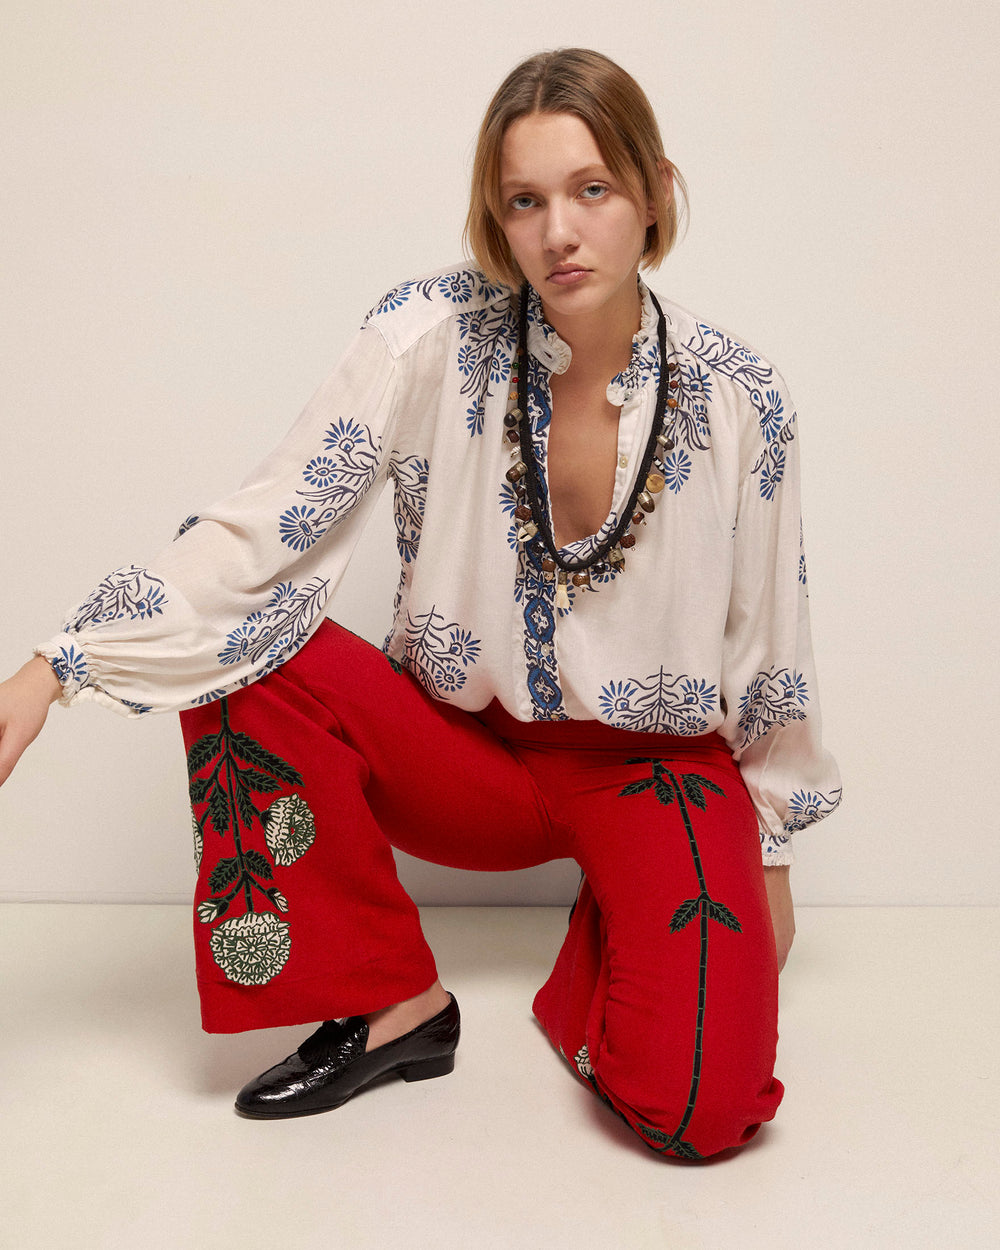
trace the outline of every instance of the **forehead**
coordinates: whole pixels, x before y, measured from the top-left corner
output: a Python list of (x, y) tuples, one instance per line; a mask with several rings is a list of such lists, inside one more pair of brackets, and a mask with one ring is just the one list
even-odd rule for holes
[(606, 168), (604, 157), (589, 126), (578, 116), (568, 113), (533, 113), (514, 120), (505, 132), (501, 149), (500, 172), (501, 182), (544, 179), (558, 180), (561, 176), (593, 167)]

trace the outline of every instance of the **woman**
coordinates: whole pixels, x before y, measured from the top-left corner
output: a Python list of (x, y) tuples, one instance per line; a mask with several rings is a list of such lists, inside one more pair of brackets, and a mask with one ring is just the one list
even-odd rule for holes
[[(830, 812), (840, 797), (836, 768), (820, 744), (801, 553), (795, 416), (781, 379), (762, 357), (647, 290), (637, 270), (660, 262), (677, 233), (676, 178), (644, 94), (624, 71), (597, 53), (573, 49), (529, 58), (498, 89), (480, 131), (467, 233), (477, 264), (401, 284), (374, 306), (346, 356), (281, 445), (235, 495), (186, 523), (154, 564), (110, 573), (51, 642), (0, 689), (0, 780), (40, 728), (50, 702), (91, 698), (131, 715), (182, 708), (200, 872), (195, 931), (204, 1028), (214, 1032), (327, 1020), (293, 1055), (247, 1084), (236, 1101), (243, 1114), (275, 1118), (332, 1109), (387, 1070), (414, 1081), (451, 1072), (459, 1031), (458, 1005), (441, 985), (414, 906), (397, 881), (390, 846), (459, 868), (506, 870), (571, 855), (584, 872), (565, 943), (534, 1008), (552, 1042), (575, 1072), (656, 1151), (697, 1159), (747, 1140), (776, 1110), (783, 1088), (774, 1078), (778, 969), (793, 938), (789, 835)], [(391, 630), (380, 652), (322, 617), (382, 484), (393, 479), (401, 574)]]

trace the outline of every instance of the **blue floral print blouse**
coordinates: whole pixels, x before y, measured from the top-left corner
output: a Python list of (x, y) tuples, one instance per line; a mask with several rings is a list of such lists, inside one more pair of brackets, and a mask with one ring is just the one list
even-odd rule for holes
[[(401, 574), (385, 651), (403, 663), (432, 696), (475, 712), (495, 698), (518, 720), (598, 719), (623, 729), (691, 736), (720, 731), (734, 753), (756, 810), (765, 863), (791, 863), (791, 834), (832, 812), (842, 793), (835, 763), (822, 747), (800, 520), (797, 418), (783, 380), (761, 355), (666, 300), (668, 352), (680, 369), (665, 487), (621, 573), (613, 568), (586, 587), (568, 586), (568, 605), (556, 606), (556, 579), (543, 571), (533, 547), (517, 543), (503, 422), (517, 333), (515, 300), (473, 268), (459, 267), (401, 284), (386, 293), (368, 315), (345, 356), (283, 441), (236, 493), (182, 524), (174, 541), (146, 566), (133, 565), (111, 572), (71, 614), (62, 632), (40, 648), (64, 685), (63, 703), (92, 699), (130, 715), (177, 709), (218, 698), (278, 667), (316, 630), (382, 488), (392, 480)], [(653, 419), (660, 364), (653, 305), (642, 283), (643, 315), (628, 367), (608, 384), (608, 400), (621, 409), (612, 509), (601, 531), (564, 549), (583, 555), (613, 530), (629, 496)], [(544, 320), (537, 295), (531, 294), (527, 361), (530, 416), (544, 497), (551, 375), (568, 367), (571, 351)]]

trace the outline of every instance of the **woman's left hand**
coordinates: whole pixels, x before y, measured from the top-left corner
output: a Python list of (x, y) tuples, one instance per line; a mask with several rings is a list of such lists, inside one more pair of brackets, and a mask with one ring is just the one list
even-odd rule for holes
[(776, 945), (778, 970), (782, 970), (787, 959), (794, 937), (795, 929), (794, 912), (790, 886), (790, 866), (764, 867), (765, 885)]

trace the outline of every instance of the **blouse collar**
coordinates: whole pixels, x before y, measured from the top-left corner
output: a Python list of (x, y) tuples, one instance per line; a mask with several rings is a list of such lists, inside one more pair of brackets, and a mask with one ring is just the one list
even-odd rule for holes
[[(633, 337), (630, 363), (610, 381), (607, 390), (608, 401), (619, 407), (656, 375), (657, 313), (646, 284), (639, 277), (638, 285), (641, 301), (641, 317), (639, 331)], [(529, 287), (528, 316), (528, 351), (552, 373), (561, 374), (569, 367), (572, 357), (572, 350), (545, 319), (540, 297), (534, 288)]]

